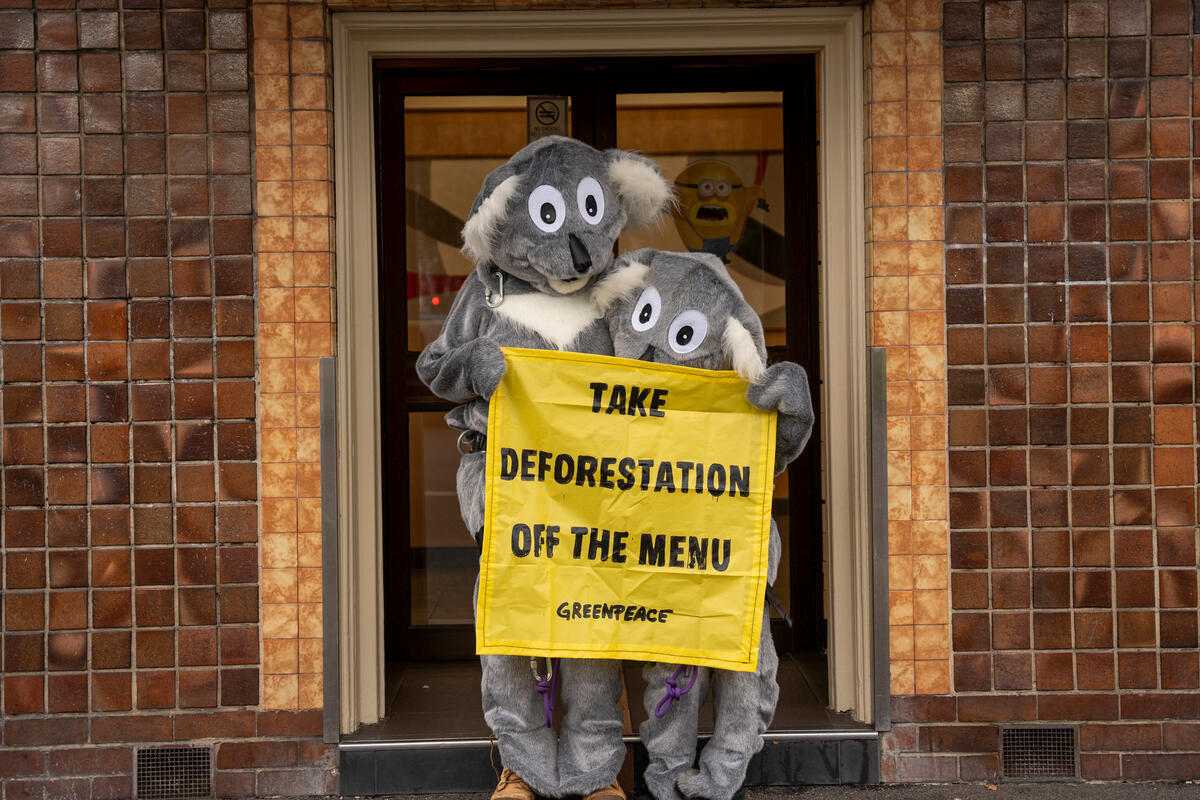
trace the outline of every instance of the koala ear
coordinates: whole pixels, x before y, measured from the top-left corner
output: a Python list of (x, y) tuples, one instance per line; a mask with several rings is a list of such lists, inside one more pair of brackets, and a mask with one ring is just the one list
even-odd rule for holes
[(750, 328), (735, 316), (729, 317), (723, 334), (724, 346), (734, 369), (746, 381), (752, 383), (760, 377), (766, 369), (765, 344), (760, 324), (756, 315), (754, 321), (746, 320), (751, 324)]
[(649, 271), (649, 266), (655, 251), (649, 248), (644, 248), (621, 255), (614, 263), (613, 267), (597, 282), (592, 291), (592, 299), (597, 308), (606, 313), (615, 304), (629, 298), (645, 284)]
[(615, 149), (604, 152), (608, 163), (608, 179), (618, 196), (627, 214), (629, 228), (637, 228), (655, 221), (659, 215), (670, 208), (675, 201), (672, 189), (655, 162), (640, 155)]
[(492, 243), (498, 228), (506, 220), (509, 201), (519, 186), (521, 180), (509, 164), (489, 173), (461, 233), (464, 242), (462, 251), (478, 265), (491, 259)]

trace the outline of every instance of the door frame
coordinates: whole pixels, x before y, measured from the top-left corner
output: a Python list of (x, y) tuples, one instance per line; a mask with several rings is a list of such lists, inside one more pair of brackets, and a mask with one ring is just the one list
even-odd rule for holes
[(339, 714), (343, 733), (377, 721), (384, 713), (384, 664), (378, 274), (372, 71), (375, 58), (584, 57), (817, 53), (819, 75), (819, 240), (821, 271), (822, 438), (829, 443), (822, 466), (828, 590), (830, 704), (864, 722), (874, 721), (874, 684), (889, 677), (874, 674), (873, 647), (887, 620), (873, 620), (866, 277), (862, 30), (862, 10), (855, 7), (772, 9), (701, 9), (480, 12), (357, 12), (333, 14), (336, 301), (338, 424), (338, 597), (324, 600), (338, 603)]
[[(537, 60), (410, 61), (375, 59), (377, 199), (379, 205), (380, 307), (390, 310), (381, 323), (383, 469), (383, 510), (385, 575), (385, 657), (387, 661), (473, 659), (475, 640), (472, 626), (417, 622), (412, 618), (414, 557), (409, 542), (410, 500), (410, 412), (447, 412), (456, 405), (437, 397), (421, 384), (415, 373), (416, 352), (408, 349), (405, 275), (387, 267), (402, 264), (406, 251), (406, 194), (405, 97), (436, 95), (561, 95), (571, 97), (571, 135), (602, 149), (622, 146), (617, 137), (618, 97), (627, 92), (650, 94), (687, 92), (768, 91), (780, 93), (783, 122), (780, 130), (786, 188), (785, 253), (777, 265), (795, 271), (786, 278), (787, 343), (769, 348), (769, 359), (785, 358), (805, 366), (813, 384), (820, 378), (818, 283), (815, 54), (751, 55), (559, 60), (551, 77)], [(825, 647), (823, 523), (820, 437), (816, 437), (788, 468), (787, 517), (779, 519), (789, 555), (787, 604), (792, 620), (772, 618), (772, 635), (780, 652), (822, 652)], [(813, 399), (817, 420), (823, 413), (819, 396)], [(475, 547), (460, 547), (477, 560)]]

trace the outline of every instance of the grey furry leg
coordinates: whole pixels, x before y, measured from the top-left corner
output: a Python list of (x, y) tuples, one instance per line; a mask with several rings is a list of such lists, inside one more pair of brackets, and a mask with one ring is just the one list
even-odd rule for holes
[(482, 673), (482, 701), (485, 720), (497, 739), (502, 764), (513, 770), (539, 795), (554, 797), (562, 796), (558, 788), (557, 745), (554, 732), (546, 723), (542, 698), (535, 691), (528, 656), (481, 655)]
[(584, 795), (614, 783), (626, 753), (622, 737), (623, 716), (619, 704), (622, 689), (620, 661), (609, 659), (562, 659), (558, 661), (560, 670), (559, 697), (565, 712), (558, 744), (558, 784), (555, 796)]
[(461, 516), (468, 532), (474, 537), (482, 530), (484, 523), (486, 451), (478, 450), (461, 456), (457, 471), (456, 486)]
[[(537, 794), (549, 797), (558, 797), (557, 743), (554, 732), (546, 723), (543, 700), (536, 692), (528, 656), (480, 655), (482, 669), (481, 690), (484, 719), (496, 738), (502, 765), (516, 772)], [(476, 576), (473, 609), (478, 607), (479, 575)]]
[(648, 753), (649, 761), (642, 778), (656, 800), (683, 800), (676, 786), (676, 779), (695, 762), (698, 735), (698, 717), (700, 707), (708, 690), (711, 670), (705, 667), (692, 667), (699, 670), (695, 684), (687, 693), (673, 701), (661, 720), (655, 713), (667, 690), (666, 680), (675, 674), (679, 665), (658, 662), (646, 664), (643, 673), (647, 687), (642, 701), (648, 717), (639, 727), (639, 735)]
[(770, 633), (769, 615), (764, 611), (757, 672), (739, 672), (715, 669), (712, 680), (713, 692), (714, 734), (701, 752), (698, 769), (690, 770), (679, 777), (677, 784), (681, 792), (688, 797), (710, 800), (730, 800), (744, 781), (749, 761), (762, 747), (762, 736), (773, 718), (779, 691), (776, 679), (778, 659)]

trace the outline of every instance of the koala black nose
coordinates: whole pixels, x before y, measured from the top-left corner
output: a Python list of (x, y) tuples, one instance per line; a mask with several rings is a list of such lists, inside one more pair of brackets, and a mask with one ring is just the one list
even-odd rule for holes
[(570, 249), (575, 270), (581, 274), (585, 274), (590, 268), (592, 263), (590, 257), (586, 248), (580, 240), (573, 233), (568, 235)]

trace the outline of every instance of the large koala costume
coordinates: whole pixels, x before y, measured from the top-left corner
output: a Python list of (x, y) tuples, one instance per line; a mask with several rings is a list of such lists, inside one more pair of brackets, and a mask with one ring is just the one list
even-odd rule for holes
[[(601, 152), (572, 138), (546, 137), (528, 145), (487, 176), (463, 230), (464, 251), (477, 265), (457, 295), (439, 337), (424, 349), (416, 364), (419, 377), (437, 396), (461, 404), (447, 415), (448, 424), (461, 431), (460, 450), (465, 450), (457, 475), (460, 508), (469, 532), (479, 541), (484, 523), (484, 481), (487, 402), (506, 370), (501, 346), (612, 354), (612, 342), (603, 314), (610, 304), (642, 279), (645, 267), (630, 263), (614, 271), (613, 245), (623, 229), (651, 223), (671, 203), (671, 187), (651, 160), (618, 150)], [(612, 784), (623, 760), (620, 663), (612, 660), (561, 659), (558, 681), (566, 711), (561, 735), (556, 738), (531, 675), (530, 659), (513, 656), (481, 656), (484, 717), (498, 740), (502, 763), (539, 794), (551, 797), (584, 795)]]
[[(645, 286), (614, 305), (608, 316), (616, 356), (709, 369), (735, 369), (748, 381), (747, 400), (760, 409), (778, 411), (775, 471), (777, 475), (801, 452), (810, 435), (814, 419), (806, 374), (801, 366), (785, 361), (766, 367), (766, 351), (761, 322), (716, 256), (700, 253), (670, 253), (646, 249), (626, 254), (619, 259), (619, 268), (643, 263), (648, 269)], [(762, 745), (761, 736), (771, 722), (778, 696), (777, 657), (770, 632), (769, 614), (764, 610), (757, 671), (752, 673), (655, 663), (645, 666), (647, 689), (644, 702), (648, 717), (638, 731), (650, 757), (643, 779), (657, 800), (678, 800), (682, 797), (729, 800), (744, 781), (749, 761)], [(710, 688), (713, 696), (714, 734), (701, 753), (695, 770), (699, 709)], [(772, 518), (768, 554), (768, 584), (774, 584), (780, 556), (780, 535)], [(681, 674), (694, 669), (695, 683), (680, 692)]]

